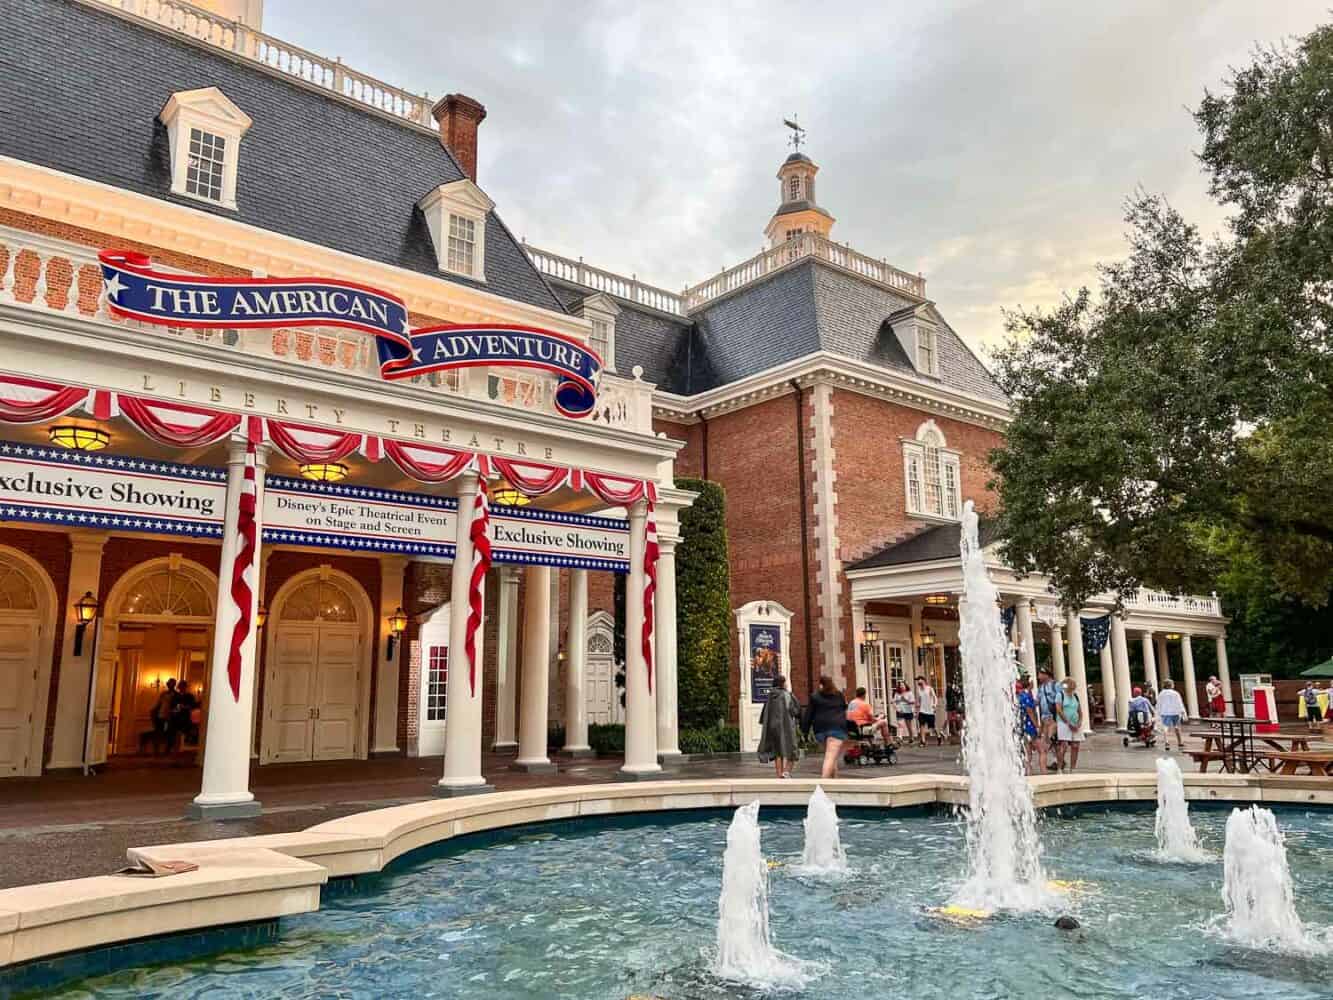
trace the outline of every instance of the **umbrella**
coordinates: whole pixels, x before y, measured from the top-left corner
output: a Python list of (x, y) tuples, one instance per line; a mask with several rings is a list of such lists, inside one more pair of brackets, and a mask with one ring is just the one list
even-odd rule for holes
[(1333, 678), (1333, 656), (1330, 659), (1301, 672), (1300, 676), (1307, 677), (1324, 677)]

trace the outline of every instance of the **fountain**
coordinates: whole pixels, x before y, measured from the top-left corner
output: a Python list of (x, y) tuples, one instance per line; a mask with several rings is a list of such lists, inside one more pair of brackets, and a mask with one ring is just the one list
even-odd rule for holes
[(763, 988), (803, 986), (810, 978), (805, 963), (774, 948), (770, 939), (768, 897), (768, 870), (761, 848), (761, 834), (758, 822), (759, 802), (754, 802), (737, 809), (728, 830), (723, 865), (722, 887), (718, 907), (716, 974), (722, 978)]
[(1226, 824), (1223, 897), (1227, 908), (1225, 934), (1232, 939), (1251, 947), (1309, 954), (1328, 948), (1328, 943), (1319, 939), (1328, 935), (1313, 934), (1306, 929), (1295, 910), (1293, 887), (1284, 839), (1272, 811), (1258, 806), (1247, 809), (1234, 809)]
[(1182, 774), (1176, 760), (1166, 757), (1159, 757), (1156, 762), (1157, 782), (1157, 806), (1155, 829), (1158, 846), (1157, 857), (1162, 861), (1184, 863), (1201, 863), (1211, 859), (1211, 855), (1202, 848), (1190, 821)]
[(964, 599), (960, 604), (960, 642), (967, 713), (963, 736), (963, 765), (969, 777), (969, 804), (967, 814), (968, 874), (952, 900), (953, 905), (975, 910), (1034, 910), (1050, 905), (1054, 900), (1046, 888), (1036, 829), (1036, 814), (1016, 735), (1018, 719), (1013, 689), (1018, 670), (1010, 647), (1005, 639), (996, 606), (998, 594), (987, 573), (978, 534), (978, 517), (970, 500), (963, 510), (961, 551), (963, 566)]
[(836, 806), (823, 790), (821, 786), (817, 786), (810, 800), (804, 825), (804, 847), (800, 869), (803, 873), (820, 876), (845, 874), (848, 870), (846, 855), (840, 839)]

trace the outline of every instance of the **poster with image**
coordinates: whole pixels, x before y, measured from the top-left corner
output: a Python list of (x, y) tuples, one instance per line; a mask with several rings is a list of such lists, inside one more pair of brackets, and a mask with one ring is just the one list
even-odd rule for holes
[(749, 652), (751, 695), (752, 703), (761, 704), (766, 702), (773, 685), (773, 678), (779, 673), (781, 662), (781, 632), (777, 626), (753, 625), (749, 626)]

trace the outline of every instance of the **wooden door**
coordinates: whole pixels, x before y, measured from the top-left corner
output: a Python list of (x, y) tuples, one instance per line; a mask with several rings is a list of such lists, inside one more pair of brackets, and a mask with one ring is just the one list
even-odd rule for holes
[(37, 667), (37, 654), (40, 626), (31, 620), (31, 616), (25, 616), (28, 620), (0, 619), (0, 778), (24, 774), (29, 768), (30, 743), (34, 721), (35, 686)]
[(90, 766), (104, 764), (107, 760), (112, 719), (114, 690), (118, 649), (119, 628), (115, 625), (104, 626), (101, 618), (88, 628), (83, 642), (96, 642), (97, 653), (94, 659), (93, 697), (86, 735), (87, 762)]
[(355, 625), (321, 623), (319, 627), (318, 658), (314, 696), (313, 759), (322, 760), (350, 758), (356, 755), (356, 740), (359, 717), (360, 688), (361, 636), (359, 627)]
[(268, 706), (268, 762), (308, 761), (312, 758), (316, 680), (319, 660), (320, 626), (316, 623), (284, 623), (280, 624), (274, 640), (274, 663), (269, 675), (269, 687), (265, 692), (265, 700)]

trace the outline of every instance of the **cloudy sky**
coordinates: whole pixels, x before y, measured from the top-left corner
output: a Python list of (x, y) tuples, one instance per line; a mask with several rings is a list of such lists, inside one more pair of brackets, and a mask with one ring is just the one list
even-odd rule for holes
[(494, 2), (267, 0), (265, 30), (416, 92), (464, 92), (489, 109), (480, 137), (479, 181), (513, 231), (533, 244), (676, 290), (757, 253), (778, 196), (774, 171), (787, 152), (782, 117), (796, 114), (809, 129), (808, 153), (820, 164), (819, 201), (838, 218), (833, 237), (927, 278), (928, 293), (974, 347), (1002, 336), (1002, 307), (1051, 305), (1064, 291), (1095, 280), (1093, 265), (1122, 251), (1122, 199), (1138, 185), (1164, 194), (1209, 231), (1219, 226), (1193, 155), (1199, 141), (1188, 111), (1259, 43), (1278, 42), (1330, 18), (1328, 0), (1140, 0), (1136, 2), (885, 2), (853, 5), (800, 2)]

